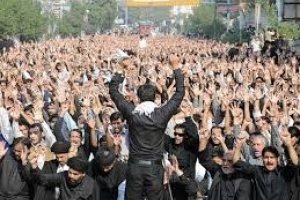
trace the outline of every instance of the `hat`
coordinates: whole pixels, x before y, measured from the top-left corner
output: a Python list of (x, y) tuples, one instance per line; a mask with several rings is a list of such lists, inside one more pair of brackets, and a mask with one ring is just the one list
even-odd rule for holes
[(95, 157), (96, 161), (99, 165), (100, 167), (104, 167), (109, 166), (113, 163), (116, 158), (116, 154), (114, 150), (114, 149), (111, 148), (107, 146), (102, 146), (97, 152)]
[(69, 158), (67, 164), (70, 168), (83, 173), (86, 173), (88, 169), (88, 162), (81, 158), (77, 157), (71, 157), (73, 158)]
[(70, 144), (69, 142), (65, 142), (60, 141), (56, 142), (52, 145), (51, 150), (53, 153), (57, 154), (61, 154), (68, 153), (71, 145)]

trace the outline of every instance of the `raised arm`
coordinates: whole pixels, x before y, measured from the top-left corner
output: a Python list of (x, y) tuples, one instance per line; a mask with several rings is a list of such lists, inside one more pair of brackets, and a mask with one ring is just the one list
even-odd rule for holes
[(167, 104), (161, 107), (161, 115), (163, 115), (165, 120), (166, 119), (169, 120), (176, 112), (182, 101), (185, 93), (184, 86), (184, 77), (182, 72), (180, 68), (179, 57), (178, 57), (174, 55), (170, 55), (170, 64), (174, 71), (175, 77), (175, 86), (176, 90), (175, 93), (167, 103)]
[(129, 119), (134, 108), (134, 107), (131, 103), (127, 101), (123, 95), (119, 92), (119, 84), (123, 83), (124, 77), (122, 77), (122, 73), (117, 72), (117, 73), (114, 74), (109, 85), (109, 93), (112, 100), (113, 100), (117, 107), (119, 111), (123, 114), (125, 119)]
[(287, 148), (290, 158), (290, 161), (292, 165), (298, 165), (299, 159), (297, 153), (294, 148), (292, 144), (291, 138), (291, 134), (288, 132), (287, 128), (283, 128), (285, 129), (281, 132), (280, 137), (284, 144)]

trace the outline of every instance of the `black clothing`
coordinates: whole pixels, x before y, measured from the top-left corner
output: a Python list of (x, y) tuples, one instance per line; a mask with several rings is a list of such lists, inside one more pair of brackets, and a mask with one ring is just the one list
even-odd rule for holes
[(179, 167), (183, 172), (185, 176), (191, 178), (195, 177), (195, 166), (197, 158), (198, 148), (198, 133), (197, 128), (193, 121), (192, 121), (191, 117), (187, 117), (186, 119), (185, 126), (186, 126), (185, 131), (185, 135), (183, 141), (183, 143), (179, 144), (175, 144), (175, 139), (167, 135), (165, 135), (165, 149), (169, 154), (170, 155), (174, 155), (176, 156), (178, 161)]
[(117, 200), (118, 196), (118, 188), (121, 183), (125, 181), (126, 169), (126, 164), (123, 163), (117, 160), (115, 162), (113, 167), (112, 168), (109, 172), (103, 172), (103, 171), (99, 169), (99, 167), (95, 161), (94, 159), (91, 164), (92, 166), (92, 170), (93, 176), (99, 185), (100, 191), (100, 200)]
[(239, 173), (235, 172), (232, 174), (227, 175), (222, 173), (223, 172), (221, 172), (216, 173), (211, 186), (208, 197), (209, 200), (251, 200), (253, 199), (251, 195), (252, 194), (251, 185), (251, 181), (248, 179), (244, 177)]
[(126, 188), (125, 195), (127, 200), (132, 200), (143, 199), (143, 195), (145, 191), (147, 198), (149, 200), (163, 200), (163, 178), (164, 170), (162, 166), (163, 165), (152, 165), (134, 164), (129, 162), (127, 167), (126, 176)]
[(208, 148), (203, 151), (199, 153), (198, 158), (203, 167), (212, 174), (213, 180), (212, 185), (209, 191), (208, 196), (208, 200), (252, 200), (253, 194), (251, 182), (249, 177), (240, 173), (240, 172), (236, 171), (231, 174), (227, 175), (222, 172), (221, 166), (217, 164), (213, 161), (206, 155), (210, 153)]
[(292, 192), (291, 189), (291, 183), (292, 179), (296, 172), (298, 167), (294, 166), (279, 167), (273, 171), (268, 171), (265, 167), (261, 166), (256, 166), (252, 165), (240, 160), (240, 161), (236, 162), (234, 166), (235, 166), (237, 170), (241, 171), (241, 172), (249, 175), (253, 178), (255, 182), (256, 200), (290, 200)]
[(146, 116), (145, 114), (133, 113), (134, 109), (134, 106), (126, 100), (122, 94), (118, 90), (118, 85), (123, 82), (123, 78), (120, 74), (116, 74), (111, 80), (109, 88), (110, 96), (115, 103), (118, 109), (123, 115), (129, 125), (129, 158), (126, 179), (126, 196), (127, 200), (134, 200), (141, 199), (143, 191), (145, 191), (148, 200), (161, 200), (163, 197), (163, 169), (162, 165), (145, 165), (142, 163), (130, 163), (131, 160), (140, 160), (147, 161), (162, 160), (164, 148), (164, 133), (170, 119), (176, 112), (184, 96), (184, 79), (180, 69), (174, 70), (176, 83), (176, 92), (166, 104), (158, 108), (155, 108), (151, 116)]
[(31, 180), (30, 175), (30, 167), (28, 166), (23, 166), (21, 162), (16, 160), (15, 159), (8, 151), (5, 156), (1, 159), (0, 160), (0, 200), (5, 199), (3, 200), (10, 199), (25, 200), (29, 200), (31, 191), (29, 190), (32, 188), (30, 184)]
[[(205, 149), (203, 151), (199, 152), (198, 153), (198, 158), (199, 162), (206, 170), (210, 172), (211, 176), (214, 177), (217, 172), (221, 170), (221, 166), (216, 164), (212, 159), (213, 155), (214, 147), (210, 142)], [(220, 146), (216, 146), (215, 150), (217, 149), (218, 151), (219, 147)], [(220, 153), (223, 153), (223, 149), (222, 152)]]
[(300, 198), (300, 169), (298, 169), (291, 183), (291, 187), (292, 195), (291, 200), (299, 200)]
[(74, 186), (70, 185), (68, 182), (68, 172), (64, 172), (56, 174), (42, 174), (37, 171), (39, 170), (33, 170), (32, 174), (35, 180), (38, 184), (43, 186), (46, 187), (59, 187), (60, 193), (59, 200), (99, 200), (100, 198), (99, 190), (98, 185), (92, 178), (87, 175), (86, 175), (80, 183)]
[(180, 69), (175, 70), (176, 88), (176, 92), (168, 102), (164, 105), (159, 108), (155, 108), (153, 114), (152, 112), (151, 118), (145, 115), (133, 114), (134, 106), (127, 101), (124, 97), (118, 90), (119, 85), (123, 79), (120, 74), (116, 74), (112, 79), (110, 83), (109, 89), (110, 95), (112, 99), (115, 103), (118, 109), (123, 115), (127, 121), (129, 125), (129, 131), (130, 157), (148, 160), (162, 159), (163, 155), (163, 147), (164, 133), (168, 123), (170, 119), (176, 112), (183, 98), (184, 94), (184, 81), (183, 76)]
[[(56, 200), (55, 195), (55, 187), (44, 186), (36, 184), (35, 187), (34, 200)], [(43, 168), (40, 172), (40, 173), (45, 174), (56, 174), (57, 172), (58, 167), (59, 163), (58, 164), (57, 160), (52, 160), (50, 161), (46, 161), (44, 164)]]
[(190, 178), (186, 176), (184, 174), (180, 176), (179, 177), (175, 175), (171, 177), (170, 182), (172, 192), (174, 200), (188, 200), (190, 196), (191, 197), (192, 197), (196, 195), (198, 190), (196, 181), (192, 178)]

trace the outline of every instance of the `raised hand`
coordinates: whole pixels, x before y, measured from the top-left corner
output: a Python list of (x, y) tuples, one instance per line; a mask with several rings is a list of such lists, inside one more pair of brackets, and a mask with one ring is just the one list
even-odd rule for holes
[(31, 166), (31, 168), (36, 169), (38, 166), (38, 154), (35, 152), (31, 152), (28, 157), (29, 162)]
[(244, 131), (242, 131), (235, 139), (236, 144), (241, 146), (249, 139), (249, 135)]
[(238, 118), (243, 114), (243, 110), (238, 107), (237, 102), (234, 102), (232, 105), (230, 110), (232, 115), (234, 118)]
[(29, 151), (26, 145), (24, 145), (24, 146), (21, 153), (21, 159), (23, 167), (25, 165), (27, 165), (28, 161), (28, 157)]
[(0, 144), (0, 160), (4, 157), (8, 150), (9, 149), (5, 147), (5, 142), (1, 141)]
[(200, 140), (203, 139), (209, 140), (210, 136), (211, 136), (209, 130), (204, 128), (203, 128), (198, 131), (198, 135)]
[(89, 119), (87, 122), (88, 126), (92, 129), (95, 129), (96, 125), (96, 123), (95, 119)]
[(281, 133), (280, 134), (280, 138), (285, 145), (285, 146), (290, 147), (292, 146), (292, 142), (291, 135), (288, 131), (286, 127), (285, 127)]

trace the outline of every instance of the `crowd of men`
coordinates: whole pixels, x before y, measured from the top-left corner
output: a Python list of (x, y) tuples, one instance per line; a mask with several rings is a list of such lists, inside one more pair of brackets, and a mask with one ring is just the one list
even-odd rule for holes
[(298, 57), (286, 47), (274, 42), (261, 42), (257, 37), (248, 44), (232, 45), (204, 39), (192, 40), (177, 36), (159, 36), (155, 38), (148, 38), (146, 44), (141, 47), (137, 36), (121, 36), (107, 35), (51, 40), (35, 43), (27, 43), (3, 50), (0, 60), (0, 200), (125, 200), (192, 200), (205, 197), (210, 200), (300, 200), (300, 170), (299, 166), (300, 144), (300, 81)]

